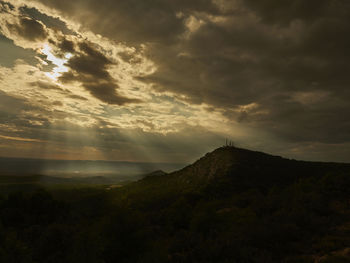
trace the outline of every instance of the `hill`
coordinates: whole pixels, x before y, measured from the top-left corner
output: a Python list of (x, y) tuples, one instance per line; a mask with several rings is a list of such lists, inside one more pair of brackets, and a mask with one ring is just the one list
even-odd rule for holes
[(277, 263), (308, 262), (313, 263), (350, 262), (350, 164), (308, 162), (292, 160), (259, 152), (232, 147), (221, 147), (207, 154), (191, 165), (169, 174), (157, 170), (138, 181), (119, 188), (100, 189), (61, 190), (49, 193), (41, 191), (31, 194), (12, 194), (0, 200), (0, 262), (120, 262), (124, 263), (139, 262), (200, 262)]
[(257, 189), (264, 192), (268, 191), (272, 187), (285, 187), (294, 183), (301, 179), (305, 179), (310, 178), (319, 179), (326, 175), (350, 173), (350, 164), (340, 163), (312, 162), (293, 160), (271, 155), (265, 153), (229, 146), (221, 147), (207, 154), (192, 164), (187, 166), (164, 177), (150, 176), (134, 184), (133, 186), (139, 184), (144, 186), (147, 185), (154, 187), (165, 184), (167, 189), (172, 188), (179, 188), (175, 191), (192, 191), (205, 188), (213, 190), (213, 194), (237, 193), (251, 189)]
[[(195, 176), (207, 180), (216, 179), (219, 177), (232, 176), (230, 177), (239, 176), (240, 172), (258, 175), (256, 174), (266, 173), (264, 180), (274, 179), (278, 181), (287, 183), (300, 177), (301, 174), (306, 175), (305, 171), (314, 173), (318, 172), (347, 170), (350, 169), (350, 164), (316, 162), (311, 162), (292, 160), (264, 153), (230, 146), (226, 146), (217, 149), (210, 153), (208, 153), (193, 164), (173, 174), (184, 176)], [(279, 173), (279, 176), (272, 178), (272, 173)]]
[[(207, 154), (192, 164), (180, 170), (164, 176), (150, 176), (129, 185), (119, 191), (117, 200), (127, 201), (133, 209), (141, 211), (160, 225), (172, 226), (177, 231), (184, 232), (182, 237), (177, 234), (169, 239), (176, 243), (183, 242), (181, 256), (177, 255), (173, 262), (350, 262), (350, 257), (345, 255), (350, 249), (350, 204), (350, 164), (338, 163), (311, 162), (292, 160), (259, 152), (233, 147), (221, 147)], [(182, 238), (195, 238), (191, 242)]]

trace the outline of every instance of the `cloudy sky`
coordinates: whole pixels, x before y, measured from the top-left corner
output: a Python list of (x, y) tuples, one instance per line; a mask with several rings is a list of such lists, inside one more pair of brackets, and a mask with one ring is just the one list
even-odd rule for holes
[(206, 152), (224, 144), (225, 138), (231, 139), (239, 146), (298, 159), (350, 162), (350, 1), (343, 0), (108, 0), (0, 0), (0, 156), (60, 159), (91, 159), (163, 162), (191, 162)]

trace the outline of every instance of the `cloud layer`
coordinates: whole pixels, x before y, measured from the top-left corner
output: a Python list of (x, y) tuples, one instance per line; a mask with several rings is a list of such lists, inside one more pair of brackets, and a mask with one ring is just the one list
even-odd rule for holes
[[(201, 127), (218, 139), (225, 136), (232, 137), (244, 145), (298, 158), (350, 161), (341, 157), (350, 152), (350, 126), (349, 81), (348, 74), (350, 51), (350, 4), (347, 0), (302, 1), (298, 0), (247, 0), (141, 1), (85, 0), (69, 1), (33, 0), (29, 1), (15, 0), (11, 5), (1, 2), (2, 17), (0, 27), (2, 34), (19, 46), (35, 50), (42, 61), (40, 71), (56, 72), (55, 83), (45, 87), (59, 87), (55, 92), (73, 100), (69, 103), (61, 102), (63, 111), (80, 115), (94, 107), (98, 115), (90, 111), (84, 118), (92, 118), (89, 123), (106, 127), (140, 129), (145, 132), (158, 133), (180, 132), (192, 127)], [(47, 41), (56, 60), (42, 54), (40, 45)], [(34, 83), (51, 83), (46, 79), (37, 79)], [(59, 58), (64, 64), (59, 66)], [(51, 103), (59, 100), (50, 99)]]

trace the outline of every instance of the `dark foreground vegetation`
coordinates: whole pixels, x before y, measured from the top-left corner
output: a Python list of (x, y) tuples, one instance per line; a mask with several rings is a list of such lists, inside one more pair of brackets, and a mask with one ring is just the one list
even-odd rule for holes
[(192, 165), (169, 175), (155, 175), (117, 189), (85, 187), (77, 189), (36, 190), (32, 193), (11, 193), (2, 197), (0, 201), (0, 262), (41, 262), (45, 263), (64, 262), (129, 263), (146, 262), (260, 262), (350, 262), (350, 166), (341, 164), (311, 163), (294, 161), (259, 153), (231, 147), (223, 147), (207, 155)]

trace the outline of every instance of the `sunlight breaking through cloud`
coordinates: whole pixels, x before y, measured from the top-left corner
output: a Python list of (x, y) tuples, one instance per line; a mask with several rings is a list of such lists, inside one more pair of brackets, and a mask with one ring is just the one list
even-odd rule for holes
[(54, 67), (51, 72), (45, 72), (46, 77), (47, 76), (56, 82), (57, 82), (58, 77), (60, 77), (64, 72), (68, 72), (69, 68), (65, 65), (68, 60), (73, 56), (71, 53), (67, 53), (63, 56), (66, 58), (62, 59), (57, 57), (52, 53), (52, 49), (46, 42), (41, 50), (42, 54), (46, 55), (47, 60), (53, 63)]

